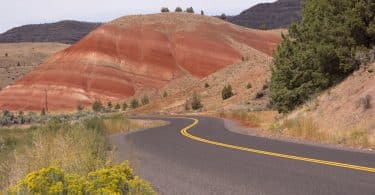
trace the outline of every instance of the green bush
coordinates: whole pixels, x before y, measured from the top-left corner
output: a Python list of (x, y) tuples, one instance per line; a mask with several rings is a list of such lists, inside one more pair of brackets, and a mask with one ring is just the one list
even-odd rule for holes
[(133, 100), (132, 98), (130, 105), (131, 103), (131, 108), (133, 108), (134, 109), (139, 107), (140, 106), (139, 103), (138, 99), (134, 98)]
[(121, 108), (120, 104), (118, 102), (115, 106), (116, 111), (117, 110), (120, 110)]
[(80, 104), (78, 104), (76, 108), (78, 112), (82, 112), (84, 110), (84, 106)]
[(360, 62), (354, 58), (358, 52), (372, 48), (375, 43), (375, 2), (366, 0), (343, 0), (339, 1), (321, 0), (306, 0), (303, 6), (302, 20), (292, 25), (289, 29), (289, 36), (283, 36), (282, 42), (278, 47), (274, 55), (274, 66), (271, 77), (270, 94), (271, 103), (277, 108), (279, 112), (286, 112), (290, 111), (307, 100), (314, 94), (319, 92), (339, 82), (348, 76), (351, 72), (359, 67)]
[(251, 89), (252, 87), (251, 83), (248, 83), (246, 86), (247, 89)]
[(162, 9), (161, 7), (161, 12), (164, 13), (169, 12), (169, 9), (167, 7), (163, 7)]
[(15, 186), (9, 188), (8, 191), (11, 194), (60, 194), (64, 195), (73, 194), (148, 194), (152, 195), (156, 193), (147, 182), (144, 181), (134, 175), (132, 170), (129, 166), (127, 162), (121, 164), (104, 168), (88, 173), (87, 176), (80, 176), (76, 174), (65, 174), (61, 168), (53, 166), (36, 171), (29, 174)]
[(227, 17), (225, 13), (223, 13), (220, 15), (220, 19), (225, 20), (227, 19)]
[(23, 111), (19, 111), (18, 116), (19, 124), (24, 124), (26, 121), (26, 119)]
[(175, 12), (182, 12), (182, 8), (180, 7), (176, 7)]
[(164, 91), (162, 96), (164, 97), (162, 98), (166, 98), (168, 95), (167, 91)]
[(124, 111), (128, 108), (128, 104), (125, 102), (123, 102), (122, 107), (123, 112)]
[(113, 105), (111, 101), (110, 100), (107, 104), (107, 107), (110, 111), (113, 107)]
[(260, 91), (256, 93), (255, 99), (259, 99), (263, 97), (264, 97), (265, 93), (264, 95), (264, 92)]
[(207, 83), (205, 83), (204, 87), (207, 88), (209, 88), (211, 86)]
[(92, 110), (95, 112), (99, 112), (103, 110), (103, 105), (100, 100), (95, 100), (92, 105)]
[(233, 96), (233, 93), (232, 88), (230, 84), (229, 84), (225, 86), (224, 87), (222, 90), (222, 99), (224, 100), (228, 99)]
[(191, 107), (193, 110), (197, 110), (202, 108), (203, 106), (203, 104), (202, 104), (199, 96), (195, 93), (194, 93), (192, 97), (191, 103)]
[(9, 110), (5, 109), (3, 111), (3, 117), (8, 117), (12, 116), (12, 114)]
[(47, 112), (46, 108), (43, 107), (41, 111), (41, 116), (45, 116), (47, 113)]
[(187, 8), (186, 7), (186, 12), (189, 13), (194, 13), (194, 9), (191, 7)]
[(149, 104), (149, 100), (148, 96), (144, 96), (141, 101), (142, 103), (142, 105), (146, 105)]

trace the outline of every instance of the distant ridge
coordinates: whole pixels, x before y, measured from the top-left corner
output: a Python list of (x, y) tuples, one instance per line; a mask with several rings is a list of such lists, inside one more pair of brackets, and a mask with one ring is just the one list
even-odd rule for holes
[(239, 25), (251, 28), (255, 28), (259, 29), (264, 28), (270, 29), (283, 28), (287, 27), (294, 21), (300, 20), (301, 16), (301, 12), (302, 0), (279, 0), (273, 3), (261, 3), (254, 6), (244, 11), (238, 15), (232, 17), (228, 17), (228, 21), (233, 23)]
[(0, 43), (7, 43), (30, 42), (56, 42), (68, 44), (72, 44), (76, 42), (101, 25), (101, 23), (94, 23), (75, 21), (67, 20), (54, 23), (38, 24), (31, 24), (13, 28), (2, 34), (0, 34)]

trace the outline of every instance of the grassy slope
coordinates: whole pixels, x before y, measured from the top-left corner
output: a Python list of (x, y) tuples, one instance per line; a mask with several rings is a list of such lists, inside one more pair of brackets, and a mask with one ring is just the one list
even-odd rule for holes
[(3, 88), (17, 80), (24, 75), (32, 70), (36, 67), (52, 54), (62, 50), (68, 47), (70, 45), (58, 43), (0, 43), (0, 88)]

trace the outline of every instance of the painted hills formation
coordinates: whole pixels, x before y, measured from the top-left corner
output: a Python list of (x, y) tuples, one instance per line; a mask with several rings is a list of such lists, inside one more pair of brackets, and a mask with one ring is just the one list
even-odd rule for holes
[(177, 78), (188, 75), (198, 78), (206, 77), (224, 67), (244, 60), (243, 53), (244, 48), (254, 49), (269, 55), (281, 39), (278, 35), (264, 31), (247, 29), (226, 22), (216, 18), (184, 13), (165, 13), (152, 15), (130, 16), (120, 18), (99, 27), (77, 43), (66, 49), (57, 53), (48, 59), (36, 69), (13, 84), (0, 91), (0, 108), (14, 110), (39, 110), (47, 105), (49, 110), (70, 110), (75, 109), (77, 105), (89, 105), (96, 99), (116, 101), (133, 96), (137, 91), (160, 88)]

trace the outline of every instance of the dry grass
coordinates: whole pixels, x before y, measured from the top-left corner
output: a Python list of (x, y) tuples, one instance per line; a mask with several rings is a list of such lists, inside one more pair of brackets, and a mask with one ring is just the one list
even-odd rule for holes
[(274, 119), (278, 116), (277, 112), (273, 111), (258, 111), (254, 112), (238, 111), (223, 111), (216, 114), (220, 117), (238, 121), (239, 122), (243, 125), (247, 127), (249, 127), (263, 129), (267, 127), (271, 124), (273, 123)]
[(51, 55), (68, 47), (69, 45), (57, 43), (0, 43), (0, 87), (2, 88), (12, 83), (17, 80), (24, 75), (32, 70), (44, 61)]
[(0, 189), (4, 189), (9, 186), (13, 185), (27, 174), (34, 171), (54, 165), (61, 167), (64, 172), (85, 175), (89, 172), (102, 168), (114, 162), (115, 156), (115, 151), (107, 141), (106, 135), (116, 133), (133, 131), (139, 129), (158, 126), (167, 124), (164, 122), (126, 119), (122, 114), (113, 114), (99, 117), (97, 116), (91, 116), (86, 119), (61, 122), (51, 121), (32, 130), (29, 139), (31, 143), (23, 143), (23, 147), (16, 147), (0, 163)]
[(104, 119), (104, 123), (106, 131), (107, 134), (126, 133), (142, 129), (150, 128), (154, 127), (163, 126), (167, 124), (167, 122), (158, 120), (151, 120), (131, 119), (127, 119), (122, 116), (122, 115), (118, 115), (113, 117)]
[(27, 174), (34, 171), (53, 165), (57, 165), (68, 173), (85, 174), (98, 168), (105, 166), (105, 164), (113, 158), (110, 150), (103, 133), (97, 129), (89, 129), (80, 124), (73, 125), (65, 124), (55, 124), (51, 123), (41, 127), (34, 131), (32, 137), (32, 144), (24, 147), (24, 150), (14, 150), (5, 162), (1, 163), (1, 174), (3, 177), (1, 183), (1, 187), (6, 187), (10, 185), (13, 185)]
[(320, 143), (340, 145), (349, 147), (360, 148), (375, 149), (375, 134), (368, 130), (366, 130), (367, 124), (363, 123), (353, 127), (344, 129), (324, 129), (320, 127), (318, 123), (307, 117), (299, 116), (289, 119), (278, 119), (282, 116), (273, 111), (246, 112), (244, 111), (222, 111), (214, 115), (233, 120), (240, 122), (242, 126), (253, 128), (250, 130), (256, 130), (256, 133), (266, 136), (279, 137), (289, 139), (297, 139)]
[(292, 119), (286, 119), (278, 123), (271, 125), (269, 129), (272, 132), (286, 137), (297, 138), (304, 140), (307, 140), (319, 143), (337, 144), (340, 145), (358, 148), (362, 148), (375, 149), (375, 134), (365, 129), (366, 125), (360, 124), (354, 127), (343, 129), (324, 129), (320, 128), (318, 124), (310, 118), (305, 117), (301, 116), (298, 116)]

